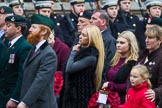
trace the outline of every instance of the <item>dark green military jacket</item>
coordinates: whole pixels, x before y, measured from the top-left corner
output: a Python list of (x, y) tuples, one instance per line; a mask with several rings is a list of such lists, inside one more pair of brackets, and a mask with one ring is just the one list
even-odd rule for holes
[(4, 54), (6, 47), (4, 43), (3, 43), (1, 39), (0, 40), (0, 72), (1, 74), (1, 70), (2, 70), (4, 66), (2, 65), (3, 63), (2, 62), (5, 55), (5, 52)]
[(6, 48), (5, 55), (2, 60), (0, 65), (3, 65), (4, 67), (0, 74), (0, 108), (5, 108), (6, 102), (11, 98), (15, 100), (19, 101), (20, 94), (21, 88), (22, 79), (23, 73), (23, 64), (25, 60), (28, 53), (32, 47), (31, 45), (27, 43), (25, 38), (22, 36), (10, 47)]
[(6, 44), (9, 42), (6, 42), (4, 35), (0, 38), (0, 74), (2, 70), (4, 68), (4, 64), (3, 61), (5, 60), (3, 60), (5, 56), (5, 51), (7, 47)]

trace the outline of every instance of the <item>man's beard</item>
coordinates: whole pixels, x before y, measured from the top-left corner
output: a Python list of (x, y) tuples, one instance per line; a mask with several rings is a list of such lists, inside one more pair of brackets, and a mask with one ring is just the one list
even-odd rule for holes
[(40, 33), (42, 32), (40, 30), (39, 32), (34, 34), (30, 32), (29, 31), (29, 35), (27, 37), (27, 42), (31, 44), (35, 45), (39, 43), (41, 37)]

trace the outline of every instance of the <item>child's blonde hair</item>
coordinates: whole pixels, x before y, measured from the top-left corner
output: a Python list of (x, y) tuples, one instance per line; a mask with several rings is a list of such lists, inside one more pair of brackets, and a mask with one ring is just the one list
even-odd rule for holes
[(139, 71), (140, 75), (143, 79), (147, 81), (148, 84), (148, 88), (151, 89), (152, 87), (152, 85), (149, 78), (151, 77), (150, 73), (149, 73), (148, 69), (145, 65), (137, 64), (139, 65), (135, 65), (132, 69), (132, 70), (135, 69), (138, 71)]

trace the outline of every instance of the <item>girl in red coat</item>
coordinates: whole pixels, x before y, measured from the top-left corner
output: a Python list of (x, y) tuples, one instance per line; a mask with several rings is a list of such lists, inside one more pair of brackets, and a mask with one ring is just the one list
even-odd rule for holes
[(119, 108), (156, 108), (155, 105), (155, 103), (145, 97), (145, 92), (149, 89), (151, 88), (151, 84), (149, 79), (150, 77), (148, 70), (146, 67), (147, 66), (141, 65), (137, 65), (133, 67), (130, 74), (130, 82), (132, 87), (129, 89), (126, 95), (126, 102), (122, 105), (119, 106)]

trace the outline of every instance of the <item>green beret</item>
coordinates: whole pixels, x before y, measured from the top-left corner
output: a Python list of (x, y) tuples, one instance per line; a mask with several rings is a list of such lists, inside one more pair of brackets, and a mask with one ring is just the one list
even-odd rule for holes
[(9, 14), (13, 13), (13, 9), (11, 7), (5, 6), (0, 6), (0, 14)]
[(54, 26), (54, 22), (48, 17), (40, 14), (33, 14), (31, 17), (31, 24), (40, 24), (48, 26), (51, 30), (52, 30)]
[(162, 27), (162, 18), (155, 17), (151, 17), (149, 18), (148, 19), (147, 25), (148, 24), (154, 24), (158, 25)]
[(13, 16), (9, 16), (5, 18), (5, 21), (9, 23), (14, 23), (20, 25), (27, 25), (26, 21), (27, 23), (27, 21), (25, 17), (18, 15), (11, 15)]

